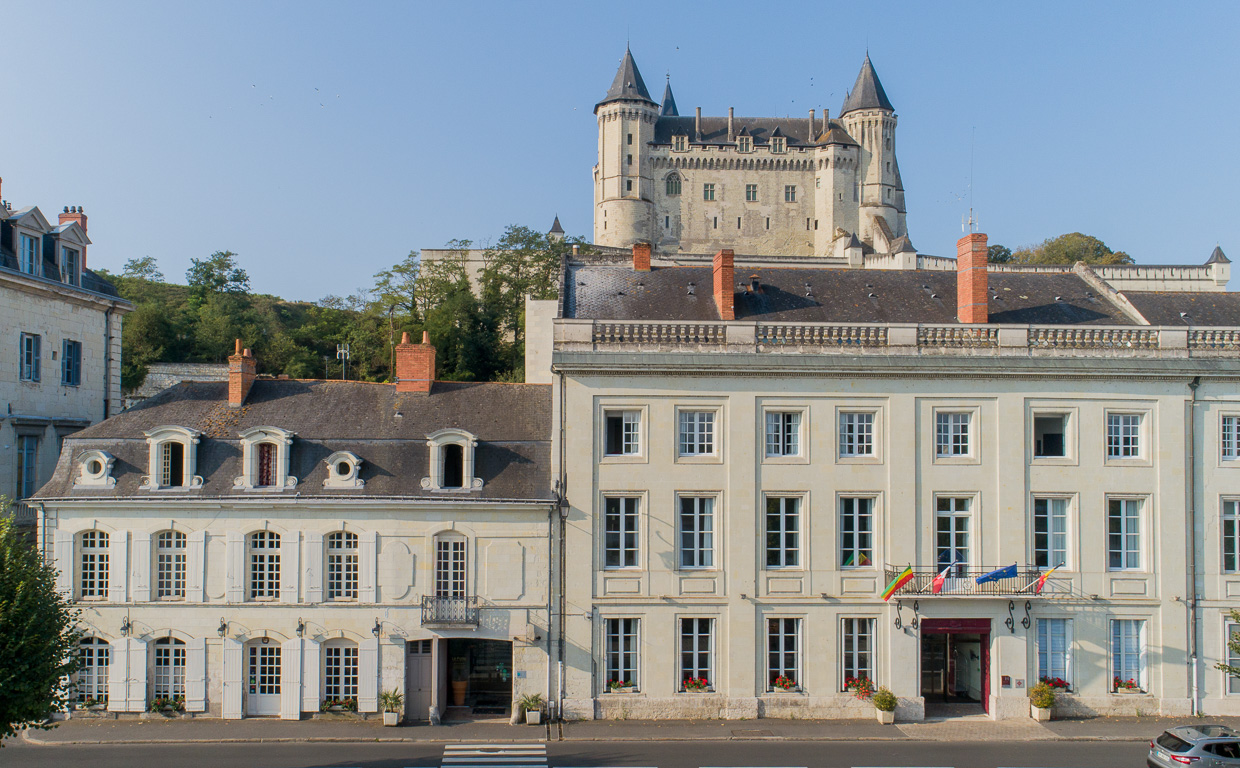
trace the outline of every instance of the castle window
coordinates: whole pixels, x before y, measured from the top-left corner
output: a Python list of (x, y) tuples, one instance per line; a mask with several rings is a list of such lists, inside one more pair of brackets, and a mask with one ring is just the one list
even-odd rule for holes
[(737, 226), (738, 230), (741, 229), (742, 220), (740, 216), (737, 219)]
[(239, 433), (242, 445), (242, 460), (243, 474), (234, 479), (233, 490), (282, 490), (295, 487), (298, 481), (288, 473), (290, 448), (295, 433), (275, 427), (261, 426), (251, 428)]
[(483, 480), (475, 475), (475, 459), (476, 437), (469, 433), (458, 429), (443, 429), (429, 435), (427, 444), (430, 450), (430, 475), (422, 479), (422, 487), (429, 490), (444, 491), (467, 491), (479, 489), (483, 484)]
[(748, 136), (739, 136), (737, 142), (739, 152), (748, 152), (752, 151), (752, 138)]
[(675, 173), (668, 175), (666, 182), (666, 194), (669, 196), (680, 196), (682, 189), (682, 182), (680, 176)]
[(703, 184), (703, 201), (715, 201), (715, 187), (716, 185), (712, 183)]
[(627, 165), (631, 166), (632, 164), (633, 166), (633, 157), (631, 153), (626, 156), (627, 160)]
[(716, 216), (717, 217), (713, 217), (713, 228), (716, 229), (718, 228), (718, 217)]
[(768, 231), (770, 228), (770, 220), (768, 216), (765, 220), (765, 227)]
[(628, 132), (627, 137), (627, 144), (632, 146), (633, 142), (633, 134)]
[(815, 188), (821, 188), (821, 178), (816, 178), (815, 183)]
[(755, 184), (746, 184), (745, 189), (745, 198), (747, 202), (756, 202), (758, 199), (758, 186)]
[(890, 200), (891, 196), (891, 190), (886, 188), (885, 193), (886, 199)]
[(785, 193), (785, 201), (791, 203), (796, 201), (796, 189), (795, 185), (786, 185), (784, 189)]
[(889, 173), (891, 172), (891, 163), (887, 161), (886, 166), (886, 172)]
[(673, 137), (673, 151), (686, 151), (687, 137), (683, 135), (678, 135)]
[(665, 216), (665, 229), (670, 229), (670, 218), (669, 216)]
[(626, 180), (626, 191), (631, 192), (633, 188), (632, 180)]
[(196, 448), (201, 432), (177, 426), (164, 426), (145, 433), (150, 448), (148, 476), (140, 488), (147, 490), (175, 488), (199, 488), (202, 484), (202, 477), (195, 476)]
[(782, 137), (773, 137), (771, 140), (771, 152), (780, 153), (784, 152), (786, 148), (785, 139)]

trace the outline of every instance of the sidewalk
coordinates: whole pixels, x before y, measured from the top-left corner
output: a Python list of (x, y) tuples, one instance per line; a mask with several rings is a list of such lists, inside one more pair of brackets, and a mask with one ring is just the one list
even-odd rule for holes
[(271, 719), (221, 720), (69, 720), (48, 731), (27, 731), (22, 738), (33, 744), (225, 743), (234, 742), (484, 742), (693, 741), (755, 740), (832, 741), (884, 740), (981, 742), (988, 741), (1148, 741), (1164, 730), (1179, 725), (1220, 723), (1240, 730), (1240, 717), (1184, 718), (1100, 718), (1057, 720), (1042, 724), (1031, 720), (992, 721), (979, 716), (883, 726), (872, 720), (746, 720), (654, 721), (628, 720), (577, 721), (543, 727), (510, 725), (497, 721), (384, 728), (378, 721), (338, 722), (316, 720), (288, 721)]

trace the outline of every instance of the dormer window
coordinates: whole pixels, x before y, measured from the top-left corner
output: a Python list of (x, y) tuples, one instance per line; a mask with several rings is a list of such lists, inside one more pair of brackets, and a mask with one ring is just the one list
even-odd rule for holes
[(749, 136), (740, 136), (737, 140), (738, 152), (751, 152), (753, 147), (752, 142), (752, 138)]
[(80, 254), (78, 250), (66, 247), (62, 247), (62, 267), (63, 277), (66, 283), (70, 285), (76, 286), (80, 285)]
[(96, 449), (84, 452), (78, 459), (79, 475), (74, 481), (74, 488), (113, 488), (117, 480), (110, 475), (115, 459), (108, 452)]
[(23, 233), (20, 236), (20, 270), (25, 273), (32, 275), (38, 275), (37, 268), (39, 258), (39, 247), (40, 243), (37, 237)]
[(783, 137), (773, 137), (771, 140), (771, 151), (775, 153), (783, 153), (786, 149), (786, 139)]
[(325, 461), (327, 468), (327, 477), (323, 482), (323, 488), (348, 489), (359, 489), (364, 487), (365, 481), (359, 478), (362, 460), (356, 455), (347, 451), (339, 451), (328, 457)]
[(687, 150), (687, 136), (683, 135), (677, 135), (673, 137), (673, 151), (682, 152)]
[(298, 481), (289, 475), (289, 449), (295, 434), (276, 427), (263, 426), (247, 429), (239, 434), (242, 445), (242, 474), (234, 480), (234, 490), (251, 490), (278, 491), (295, 487)]
[(477, 440), (475, 436), (463, 430), (455, 429), (444, 429), (428, 435), (427, 444), (430, 451), (430, 475), (422, 480), (422, 487), (429, 490), (446, 491), (467, 491), (480, 489), (483, 485), (483, 480), (475, 475), (475, 449)]
[(196, 463), (196, 449), (201, 433), (195, 430), (177, 426), (164, 426), (145, 433), (150, 449), (148, 474), (139, 489), (148, 490), (201, 488), (203, 480), (194, 474)]

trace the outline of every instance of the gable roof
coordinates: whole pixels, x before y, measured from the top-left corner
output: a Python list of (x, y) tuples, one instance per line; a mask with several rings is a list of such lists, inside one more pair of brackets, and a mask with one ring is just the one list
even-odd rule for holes
[(630, 50), (626, 46), (626, 51), (612, 84), (605, 96), (596, 106), (596, 112), (598, 107), (614, 101), (629, 100), (644, 101), (657, 106), (651, 98), (638, 70)]
[(895, 111), (883, 88), (867, 52), (862, 66), (852, 90), (848, 94), (841, 109), (841, 116), (855, 110), (868, 109), (881, 109), (889, 111)]

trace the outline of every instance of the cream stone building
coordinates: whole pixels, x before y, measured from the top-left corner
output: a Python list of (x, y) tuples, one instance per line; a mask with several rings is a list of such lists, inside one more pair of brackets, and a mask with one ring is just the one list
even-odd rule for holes
[[(562, 659), (566, 672), (556, 691), (566, 717), (856, 717), (872, 710), (849, 691), (851, 678), (889, 687), (899, 698), (898, 718), (986, 712), (992, 719), (1029, 717), (1028, 688), (1043, 677), (1062, 680), (1059, 714), (1239, 714), (1240, 685), (1213, 668), (1227, 654), (1228, 612), (1240, 590), (1240, 295), (1221, 291), (1230, 265), (1218, 248), (1205, 268), (1006, 268), (987, 265), (984, 234), (962, 238), (954, 268), (881, 270), (798, 267), (721, 250), (708, 262), (660, 267), (650, 245), (635, 245), (630, 256), (569, 261), (559, 304), (530, 303), (528, 377), (553, 383), (565, 508)], [(913, 576), (886, 601), (882, 593), (907, 567)], [(1177, 292), (1132, 290), (1132, 286), (1179, 287)]]
[[(0, 203), (0, 332), (6, 351), (0, 358), (0, 495), (18, 501), (28, 498), (51, 477), (64, 437), (120, 411), (120, 368), (122, 319), (134, 306), (118, 296), (114, 288), (87, 268), (87, 216), (80, 207), (65, 208), (53, 225), (36, 206), (13, 210), (8, 203)], [(20, 525), (33, 523), (28, 506), (18, 503), (15, 512)]]
[(635, 243), (652, 243), (660, 254), (709, 253), (723, 246), (742, 254), (847, 260), (846, 247), (856, 247), (868, 254), (916, 254), (908, 237), (904, 193), (896, 153), (896, 115), (868, 55), (837, 119), (811, 110), (807, 118), (738, 117), (730, 107), (726, 117), (703, 116), (700, 106), (693, 116), (681, 116), (668, 81), (661, 104), (652, 99), (630, 51), (626, 51), (610, 88), (595, 108), (598, 124), (598, 159), (594, 171), (594, 241), (597, 245), (627, 248)]
[(406, 338), (397, 348), (397, 384), (255, 378), (255, 359), (238, 345), (225, 382), (182, 382), (65, 441), (54, 475), (32, 500), (40, 518), (39, 540), (60, 571), (59, 587), (80, 610), (82, 668), (73, 681), (74, 716), (183, 709), (187, 716), (299, 718), (326, 710), (378, 711), (382, 691), (404, 692), (403, 716), (413, 720), (508, 714), (515, 696), (548, 692), (552, 531), (559, 515), (550, 480), (550, 386), (434, 382), (435, 348)]

